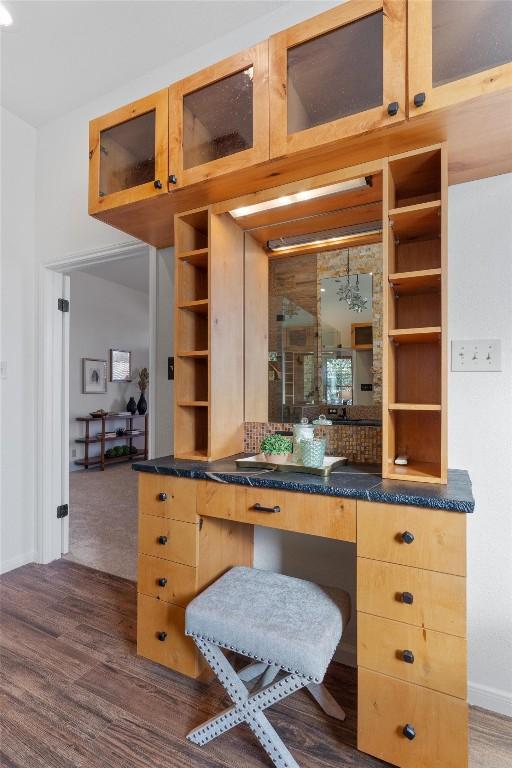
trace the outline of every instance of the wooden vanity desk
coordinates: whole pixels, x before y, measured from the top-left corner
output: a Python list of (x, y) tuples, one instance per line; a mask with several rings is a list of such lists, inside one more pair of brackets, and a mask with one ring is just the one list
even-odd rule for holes
[(450, 472), (447, 486), (417, 485), (382, 480), (378, 475), (342, 473), (328, 480), (301, 474), (257, 477), (238, 472), (230, 459), (209, 463), (174, 460), (170, 457), (134, 465), (139, 474), (138, 653), (193, 678), (206, 671), (195, 644), (184, 636), (184, 609), (191, 598), (233, 565), (252, 565), (254, 525), (354, 543), (357, 549), (357, 609), (351, 621), (357, 620), (358, 710), (358, 749), (404, 768), (463, 768), (467, 767), (466, 636), (466, 515), (474, 506), (468, 474), (461, 471)]

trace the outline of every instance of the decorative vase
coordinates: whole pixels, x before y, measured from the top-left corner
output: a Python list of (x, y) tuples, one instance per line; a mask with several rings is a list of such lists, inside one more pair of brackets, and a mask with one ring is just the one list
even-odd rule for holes
[(137, 404), (137, 410), (139, 414), (139, 415), (143, 415), (146, 413), (147, 409), (147, 402), (146, 400), (143, 392), (142, 391), (139, 400)]
[(135, 400), (134, 397), (130, 397), (126, 407), (126, 410), (132, 414), (135, 414), (137, 410), (137, 405)]
[(273, 454), (265, 453), (265, 459), (268, 463), (281, 465), (285, 464), (289, 462), (292, 454), (288, 453), (282, 454)]

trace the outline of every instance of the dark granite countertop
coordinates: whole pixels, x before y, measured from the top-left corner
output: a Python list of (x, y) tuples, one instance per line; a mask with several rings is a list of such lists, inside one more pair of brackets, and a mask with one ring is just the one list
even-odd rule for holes
[(133, 462), (132, 469), (139, 471), (195, 479), (201, 479), (255, 487), (268, 488), (323, 495), (353, 498), (391, 504), (399, 504), (467, 513), (474, 511), (474, 500), (468, 471), (455, 469), (448, 471), (448, 485), (382, 480), (379, 466), (369, 465), (347, 465), (332, 472), (328, 478), (303, 473), (274, 471), (266, 469), (239, 469), (234, 460), (245, 455), (239, 455), (209, 463), (198, 461), (177, 460), (170, 456), (142, 462)]

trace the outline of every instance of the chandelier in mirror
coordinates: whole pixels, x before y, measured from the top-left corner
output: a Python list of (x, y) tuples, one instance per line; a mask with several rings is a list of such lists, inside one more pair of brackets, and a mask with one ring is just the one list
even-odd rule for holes
[(350, 266), (350, 257), (347, 253), (347, 269), (346, 280), (344, 283), (341, 279), (337, 279), (337, 282), (342, 283), (338, 289), (337, 293), (340, 302), (346, 302), (350, 310), (359, 313), (363, 312), (367, 307), (368, 299), (361, 294), (359, 283), (359, 274), (356, 275), (355, 283), (351, 283)]

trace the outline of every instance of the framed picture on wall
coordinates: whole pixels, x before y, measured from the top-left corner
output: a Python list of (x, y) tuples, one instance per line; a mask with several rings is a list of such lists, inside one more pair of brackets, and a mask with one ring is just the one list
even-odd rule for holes
[(110, 352), (110, 381), (115, 382), (129, 382), (132, 380), (131, 361), (131, 351), (127, 351), (111, 349)]
[(107, 393), (107, 361), (87, 358), (82, 358), (83, 394), (90, 394)]

